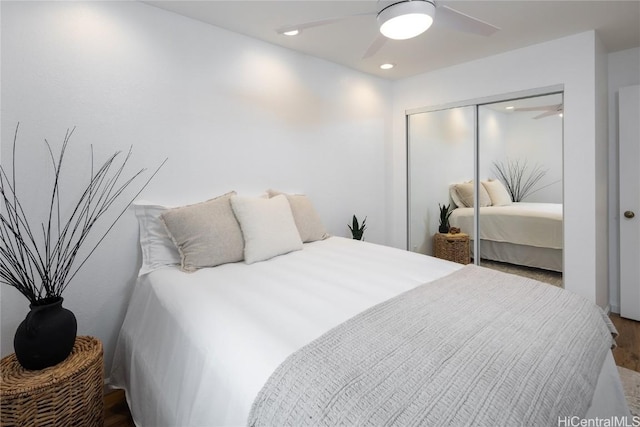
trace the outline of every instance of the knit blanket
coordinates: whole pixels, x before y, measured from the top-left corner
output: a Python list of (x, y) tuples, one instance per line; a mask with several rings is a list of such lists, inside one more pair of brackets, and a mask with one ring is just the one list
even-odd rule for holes
[(559, 417), (584, 415), (589, 407), (601, 367), (617, 333), (608, 318), (598, 306), (573, 293), (529, 279), (469, 265), (453, 274), (418, 287), (369, 309), (331, 330), (291, 355), (272, 375), (255, 399), (248, 421), (249, 426), (334, 426), (338, 425), (459, 426), (530, 426), (557, 425)]

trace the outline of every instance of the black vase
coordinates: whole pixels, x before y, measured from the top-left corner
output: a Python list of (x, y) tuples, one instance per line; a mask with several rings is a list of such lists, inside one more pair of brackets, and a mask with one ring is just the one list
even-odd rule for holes
[(450, 229), (449, 226), (445, 225), (440, 225), (439, 228), (439, 232), (444, 234), (448, 233)]
[(18, 361), (26, 370), (38, 370), (53, 366), (65, 360), (72, 351), (75, 341), (77, 330), (76, 318), (72, 312), (62, 307), (63, 297), (45, 299), (38, 303), (30, 305), (31, 310), (18, 327), (14, 339), (14, 349)]

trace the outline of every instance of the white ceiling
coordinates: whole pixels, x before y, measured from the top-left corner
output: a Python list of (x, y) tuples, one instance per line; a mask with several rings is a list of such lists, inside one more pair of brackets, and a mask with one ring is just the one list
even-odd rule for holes
[[(640, 0), (561, 0), (451, 0), (437, 2), (499, 27), (500, 31), (488, 37), (462, 33), (438, 26), (437, 13), (433, 27), (416, 38), (402, 41), (389, 40), (374, 56), (362, 60), (363, 55), (378, 33), (376, 14), (383, 2), (372, 0), (331, 1), (327, 0), (303, 1), (237, 1), (176, 0), (170, 1), (146, 1), (146, 3), (223, 28), (331, 61), (367, 73), (394, 80), (538, 43), (590, 30), (596, 30), (608, 52), (618, 51), (640, 46)], [(279, 27), (327, 18), (371, 12), (368, 16), (357, 16), (327, 25), (304, 30), (299, 36), (291, 37), (277, 34), (275, 30)], [(379, 65), (386, 62), (395, 63), (395, 68), (386, 71), (379, 69)]]

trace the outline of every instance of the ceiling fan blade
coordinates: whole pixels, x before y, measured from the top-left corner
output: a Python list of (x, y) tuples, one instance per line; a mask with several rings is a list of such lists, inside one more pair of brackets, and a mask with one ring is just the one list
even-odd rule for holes
[(557, 104), (555, 105), (540, 106), (534, 107), (529, 107), (515, 108), (514, 111), (546, 111), (561, 112), (562, 110), (562, 106), (561, 104)]
[(380, 49), (385, 44), (388, 39), (381, 34), (378, 34), (378, 35), (369, 46), (367, 50), (365, 52), (362, 58), (362, 59), (366, 59), (376, 54)]
[(548, 111), (534, 117), (534, 119), (538, 119), (550, 116), (552, 116), (560, 114), (560, 112), (553, 110), (555, 111)]
[(365, 13), (362, 13), (342, 16), (326, 18), (318, 20), (310, 21), (302, 23), (283, 26), (276, 29), (277, 34), (282, 34), (289, 31), (298, 30), (300, 31), (306, 29), (320, 26), (332, 24), (338, 22), (351, 18), (359, 16), (363, 16), (376, 15), (376, 12), (369, 12)]
[(471, 33), (484, 36), (489, 36), (500, 30), (500, 28), (488, 23), (465, 14), (449, 7), (444, 5), (442, 6), (437, 6), (436, 13), (434, 20), (434, 25), (441, 25), (463, 32)]

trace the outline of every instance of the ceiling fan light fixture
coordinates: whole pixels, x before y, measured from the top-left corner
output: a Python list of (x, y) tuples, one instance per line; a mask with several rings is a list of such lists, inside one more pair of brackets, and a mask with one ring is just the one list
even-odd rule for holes
[(388, 38), (398, 40), (403, 40), (415, 37), (427, 30), (432, 25), (435, 12), (435, 5), (431, 1), (423, 0), (406, 0), (398, 3), (395, 3), (380, 11), (377, 17), (381, 33)]

